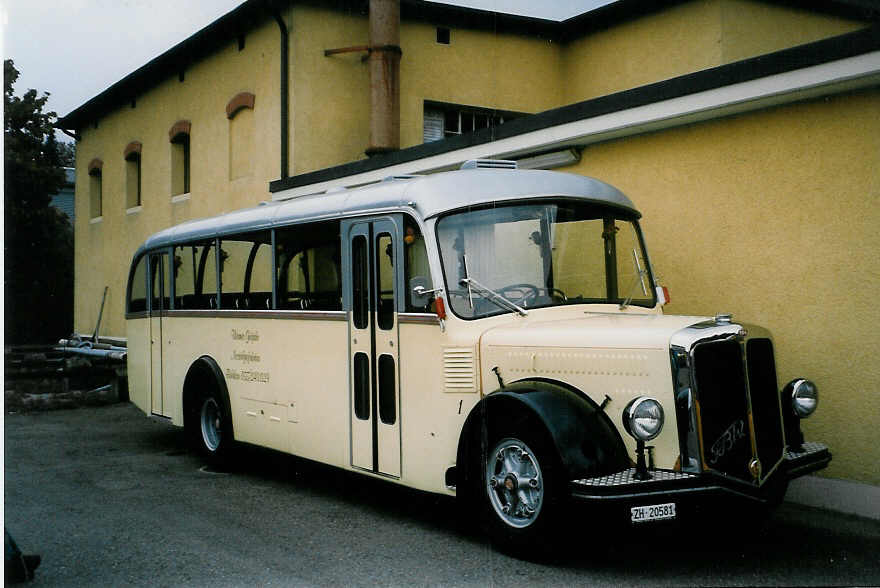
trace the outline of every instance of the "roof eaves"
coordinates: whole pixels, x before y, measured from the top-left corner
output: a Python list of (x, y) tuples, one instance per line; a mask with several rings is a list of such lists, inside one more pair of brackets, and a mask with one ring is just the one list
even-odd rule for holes
[[(56, 128), (80, 129), (111, 110), (134, 99), (167, 78), (175, 76), (191, 64), (212, 53), (235, 36), (249, 31), (271, 15), (286, 0), (248, 0), (242, 4), (139, 68), (57, 121)], [(492, 30), (501, 33), (518, 33), (552, 38), (561, 35), (561, 23), (554, 21), (441, 4), (424, 0), (402, 0), (402, 18), (462, 27)], [(368, 0), (295, 0), (296, 3), (316, 5), (367, 14)]]
[(800, 10), (804, 10), (846, 18), (871, 22), (880, 20), (880, 1), (876, 0), (764, 0), (768, 2)]
[[(591, 33), (607, 29), (627, 21), (642, 17), (686, 2), (689, 0), (618, 0), (599, 8), (574, 16), (561, 22), (560, 41), (570, 41)], [(880, 0), (762, 0), (769, 3), (786, 6), (796, 9), (827, 14), (844, 18), (874, 22), (880, 20)]]
[(67, 129), (80, 129), (113, 108), (132, 100), (164, 79), (176, 75), (187, 68), (190, 64), (213, 52), (225, 43), (231, 43), (234, 37), (250, 30), (269, 15), (269, 10), (272, 4), (271, 0), (248, 0), (199, 31), (147, 63), (57, 121), (55, 127)]
[(556, 40), (562, 37), (563, 27), (560, 21), (489, 11), (422, 0), (401, 0), (401, 19), (428, 22), (435, 25), (446, 25), (452, 28), (486, 30), (501, 34), (519, 34)]
[(524, 134), (560, 125), (761, 78), (880, 50), (880, 24), (858, 31), (685, 75), (515, 119), (498, 127), (416, 146), (270, 182), (270, 193), (334, 180)]

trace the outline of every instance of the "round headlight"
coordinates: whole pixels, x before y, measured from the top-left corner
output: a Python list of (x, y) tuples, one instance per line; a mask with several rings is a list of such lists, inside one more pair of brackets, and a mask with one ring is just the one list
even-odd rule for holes
[(638, 441), (648, 441), (655, 438), (661, 432), (664, 422), (664, 413), (661, 405), (654, 399), (645, 396), (632, 399), (623, 411), (623, 424), (626, 432)]
[(818, 395), (818, 389), (814, 383), (805, 379), (800, 379), (793, 384), (792, 393), (792, 407), (795, 414), (800, 418), (805, 418), (811, 415), (817, 407), (819, 398)]

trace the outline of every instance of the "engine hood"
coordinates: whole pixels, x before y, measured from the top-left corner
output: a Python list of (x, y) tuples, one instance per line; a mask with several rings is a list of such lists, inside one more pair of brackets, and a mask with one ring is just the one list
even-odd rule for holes
[[(673, 419), (675, 406), (669, 350), (673, 335), (692, 325), (707, 322), (707, 317), (632, 313), (596, 313), (544, 319), (533, 313), (516, 324), (508, 324), (485, 331), (480, 342), (481, 386), (486, 393), (516, 382), (531, 380), (551, 381), (577, 390), (589, 397), (596, 405), (605, 405), (604, 410), (614, 425), (621, 423), (622, 410), (634, 397), (648, 395), (667, 407), (668, 418)], [(656, 450), (657, 467), (672, 468), (679, 453), (677, 430), (673, 421), (652, 443)], [(632, 452), (635, 442), (627, 436), (622, 434), (622, 441)]]
[(554, 320), (535, 320), (525, 321), (520, 324), (499, 326), (486, 331), (481, 338), (481, 347), (510, 346), (520, 347), (581, 348), (667, 349), (673, 334), (683, 328), (708, 320), (709, 317), (648, 314), (587, 313), (582, 318)]

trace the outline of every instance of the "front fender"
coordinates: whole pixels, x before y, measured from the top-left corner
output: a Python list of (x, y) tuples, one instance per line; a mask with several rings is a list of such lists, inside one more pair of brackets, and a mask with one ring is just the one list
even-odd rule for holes
[(459, 472), (463, 465), (474, 463), (474, 450), (479, 447), (481, 451), (486, 451), (486, 441), (495, 430), (520, 426), (537, 427), (554, 448), (568, 479), (573, 479), (611, 474), (628, 468), (631, 463), (622, 439), (607, 415), (585, 395), (556, 383), (544, 381), (524, 381), (511, 384), (485, 397), (474, 407), (466, 420), (459, 443), (458, 454)]

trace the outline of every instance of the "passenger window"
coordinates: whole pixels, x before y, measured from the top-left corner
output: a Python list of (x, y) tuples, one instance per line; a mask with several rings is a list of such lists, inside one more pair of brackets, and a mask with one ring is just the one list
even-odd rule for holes
[(256, 251), (252, 252), (253, 258), (252, 268), (250, 273), (249, 292), (268, 292), (271, 297), (272, 287), (272, 251), (270, 242), (256, 244)]
[(166, 310), (170, 308), (170, 282), (167, 263), (168, 259), (167, 253), (158, 253), (150, 255), (152, 293), (151, 310), (156, 311)]
[(416, 297), (411, 290), (417, 285), (421, 285), (426, 290), (433, 289), (425, 242), (418, 226), (409, 216), (404, 218), (404, 266), (405, 278), (404, 282), (405, 292), (405, 312), (436, 312), (433, 294), (423, 297)]
[(370, 416), (370, 399), (369, 360), (367, 355), (363, 352), (359, 352), (354, 355), (353, 366), (354, 396), (354, 408), (356, 417), (361, 420), (367, 420)]
[(214, 254), (214, 242), (178, 246), (174, 247), (174, 274), (175, 278), (174, 289), (175, 309), (207, 309), (216, 308), (216, 264)]
[(143, 255), (138, 261), (132, 274), (129, 292), (128, 312), (132, 313), (137, 312), (143, 312), (147, 310), (146, 299), (146, 266), (147, 256)]
[(300, 310), (342, 310), (341, 267), (339, 236), (339, 221), (332, 222), (298, 225), (276, 230), (276, 243), (278, 308)]
[[(262, 248), (270, 248), (271, 238), (269, 231), (222, 239), (220, 248), (221, 272), (221, 309), (250, 310), (271, 310), (272, 291), (270, 286), (266, 288), (271, 272), (271, 256), (264, 251), (263, 255), (257, 256)], [(251, 288), (252, 284), (261, 284), (262, 288)], [(258, 259), (263, 263), (257, 263)]]
[(396, 421), (395, 367), (394, 359), (391, 355), (385, 354), (381, 354), (378, 359), (379, 415), (383, 424), (393, 425)]
[(363, 329), (367, 328), (369, 317), (369, 295), (367, 287), (369, 279), (369, 268), (367, 252), (367, 239), (362, 235), (357, 235), (352, 241), (352, 251), (353, 299), (352, 318), (355, 329)]
[(375, 240), (376, 247), (375, 252), (377, 272), (376, 298), (377, 302), (377, 322), (379, 329), (388, 330), (392, 328), (394, 324), (395, 301), (394, 292), (394, 254), (393, 243), (390, 233), (380, 233)]

